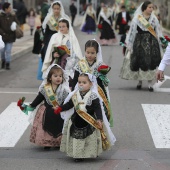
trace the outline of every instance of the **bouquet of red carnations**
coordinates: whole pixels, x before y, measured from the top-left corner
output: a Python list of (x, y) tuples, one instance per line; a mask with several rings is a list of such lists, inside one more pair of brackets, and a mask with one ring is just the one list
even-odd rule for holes
[(98, 72), (104, 75), (106, 75), (111, 69), (112, 68), (107, 65), (102, 65), (98, 67)]

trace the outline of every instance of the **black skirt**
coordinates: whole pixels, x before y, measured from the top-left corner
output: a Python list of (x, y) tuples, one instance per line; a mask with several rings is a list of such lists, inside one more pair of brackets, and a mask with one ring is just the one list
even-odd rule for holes
[(152, 70), (156, 69), (159, 65), (161, 60), (161, 56), (160, 49), (158, 41), (152, 34), (147, 31), (146, 32), (138, 33), (137, 32), (133, 47), (133, 52), (131, 56), (130, 67), (132, 71), (137, 71), (140, 69), (144, 71)]

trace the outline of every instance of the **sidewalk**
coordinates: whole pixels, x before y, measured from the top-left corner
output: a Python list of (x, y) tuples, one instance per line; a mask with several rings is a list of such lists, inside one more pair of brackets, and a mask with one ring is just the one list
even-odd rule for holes
[[(30, 34), (30, 26), (29, 28), (28, 24), (24, 24), (24, 37), (23, 37), (20, 39), (16, 39), (16, 41), (13, 45), (12, 52), (12, 56), (11, 60), (15, 60), (16, 58), (20, 57), (29, 52), (32, 51), (34, 38), (34, 32), (32, 36)], [(41, 16), (37, 15), (36, 19), (36, 23), (35, 30), (37, 26), (40, 26), (40, 17)]]

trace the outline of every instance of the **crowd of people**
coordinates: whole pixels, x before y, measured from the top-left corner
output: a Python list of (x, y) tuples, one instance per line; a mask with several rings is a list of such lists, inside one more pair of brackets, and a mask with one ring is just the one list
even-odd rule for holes
[[(107, 75), (111, 68), (103, 62), (101, 45), (112, 45), (117, 40), (113, 24), (121, 37), (120, 41), (123, 48), (124, 59), (122, 68), (120, 73), (120, 77), (127, 80), (138, 80), (136, 88), (141, 91), (143, 81), (148, 81), (148, 91), (153, 92), (152, 81), (157, 77), (158, 80), (162, 80), (164, 70), (166, 65), (170, 64), (169, 54), (170, 46), (164, 45), (162, 41), (163, 35), (158, 17), (153, 12), (153, 4), (149, 1), (143, 2), (135, 11), (132, 16), (123, 4), (119, 11), (116, 3), (112, 9), (105, 4), (101, 3), (101, 5), (96, 12), (91, 3), (89, 4), (84, 14), (80, 30), (88, 34), (94, 34), (98, 30), (99, 40), (89, 40), (84, 44), (85, 50), (83, 55), (78, 40), (74, 32), (73, 24), (77, 10), (72, 2), (70, 9), (72, 19), (66, 15), (61, 1), (55, 1), (49, 6), (45, 0), (42, 6), (42, 18), (41, 16), (42, 25), (37, 27), (34, 36), (34, 46), (32, 52), (41, 56), (39, 64), (38, 75), (38, 79), (42, 81), (36, 97), (30, 105), (24, 103), (25, 97), (21, 98), (17, 104), (24, 113), (30, 114), (29, 119), (32, 125), (30, 137), (30, 142), (44, 147), (45, 151), (56, 147), (60, 147), (60, 151), (65, 153), (69, 156), (74, 158), (76, 162), (82, 161), (86, 158), (96, 158), (104, 151), (110, 149), (114, 144), (116, 139), (111, 129), (113, 126), (113, 116), (108, 86), (109, 82)], [(4, 3), (2, 7), (3, 11), (0, 15), (0, 43), (2, 64), (2, 68), (9, 69), (10, 59), (12, 44), (16, 40), (15, 32), (10, 29), (13, 22), (23, 25), (23, 22), (12, 13), (10, 3)], [(36, 15), (34, 9), (30, 9), (28, 16), (28, 22), (30, 26), (30, 33), (32, 36), (34, 28)], [(160, 60), (163, 53), (163, 47), (167, 49), (162, 61)], [(7, 23), (6, 18), (9, 18)]]

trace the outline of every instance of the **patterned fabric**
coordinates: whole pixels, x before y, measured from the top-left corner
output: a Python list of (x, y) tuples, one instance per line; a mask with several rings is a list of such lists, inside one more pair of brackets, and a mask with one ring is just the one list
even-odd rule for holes
[(70, 128), (72, 124), (72, 122), (70, 119), (66, 124), (64, 130), (62, 139), (60, 147), (60, 151), (62, 152), (66, 152), (68, 156), (75, 158), (95, 158), (101, 154), (103, 150), (102, 147), (101, 135), (99, 130), (95, 130), (92, 134), (84, 139), (76, 139), (72, 137), (71, 138), (70, 132)]
[(32, 128), (31, 127), (30, 142), (31, 142), (41, 146), (45, 146), (56, 147), (60, 146), (61, 140), (62, 135), (60, 135), (56, 138), (52, 138), (54, 137), (48, 134), (48, 133), (44, 131), (42, 126), (43, 122), (42, 124), (45, 109), (46, 109), (44, 105), (41, 105), (38, 110), (35, 117)]
[(130, 58), (125, 57), (123, 61), (123, 64), (120, 72), (120, 76), (122, 79), (131, 80), (154, 80), (155, 78), (155, 76), (156, 70), (142, 71), (140, 68), (139, 71), (133, 72), (135, 71), (131, 71), (130, 66)]
[[(89, 64), (89, 66), (92, 72), (91, 74), (95, 75), (97, 79), (98, 76), (99, 78), (99, 74), (97, 70), (99, 66), (100, 66), (104, 63), (100, 61), (99, 62), (95, 62), (94, 64), (90, 66)], [(80, 63), (76, 64), (77, 65), (73, 68), (81, 74), (83, 73), (83, 72), (80, 67), (79, 64)]]
[[(56, 98), (57, 102), (61, 105), (67, 96), (68, 96), (69, 92), (65, 89), (62, 91), (57, 91), (59, 90), (56, 91), (57, 95), (56, 93)], [(42, 93), (46, 100), (49, 105), (51, 105), (51, 103), (47, 95), (46, 94), (44, 87), (43, 86), (40, 90), (41, 94)]]
[(137, 71), (140, 69), (144, 71), (153, 70), (155, 70), (157, 66), (158, 67), (161, 60), (161, 57), (159, 45), (157, 39), (152, 35), (148, 32), (142, 32), (141, 34), (137, 34), (134, 43), (133, 48), (133, 52), (131, 56), (131, 62), (130, 67), (132, 71)]

